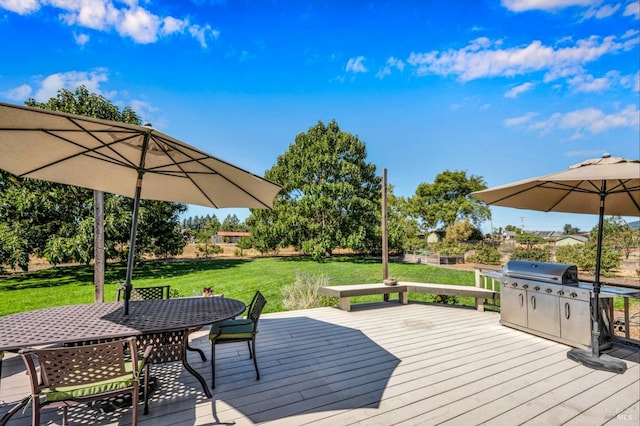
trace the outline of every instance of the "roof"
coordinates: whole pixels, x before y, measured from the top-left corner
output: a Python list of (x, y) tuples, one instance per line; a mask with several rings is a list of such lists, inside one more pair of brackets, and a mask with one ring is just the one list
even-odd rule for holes
[(217, 235), (223, 237), (247, 237), (251, 235), (250, 232), (229, 231), (219, 231), (218, 230)]

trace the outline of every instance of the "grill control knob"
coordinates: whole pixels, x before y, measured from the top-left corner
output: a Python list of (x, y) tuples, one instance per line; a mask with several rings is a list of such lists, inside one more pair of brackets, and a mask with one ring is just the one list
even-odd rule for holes
[(561, 296), (562, 296), (566, 293), (562, 290), (560, 290), (559, 292), (558, 290), (558, 295)]
[(524, 284), (522, 287), (523, 289), (527, 289), (529, 287), (528, 284)]
[(573, 292), (569, 294), (571, 295), (570, 296), (573, 298), (577, 297), (577, 293)]
[(544, 291), (546, 291), (546, 293), (552, 293), (552, 289), (548, 288)]
[(535, 286), (534, 289), (535, 291), (539, 291), (540, 289), (540, 287), (539, 286)]
[(519, 285), (515, 282), (511, 283), (512, 287), (514, 287), (514, 288), (518, 286)]

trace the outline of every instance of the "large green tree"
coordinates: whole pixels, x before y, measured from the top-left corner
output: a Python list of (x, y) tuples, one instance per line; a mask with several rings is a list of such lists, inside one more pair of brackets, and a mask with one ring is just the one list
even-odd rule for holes
[(466, 171), (454, 171), (446, 170), (437, 175), (433, 183), (419, 183), (414, 196), (410, 198), (413, 213), (421, 222), (425, 231), (438, 228), (445, 229), (451, 226), (456, 222), (462, 222), (466, 219), (478, 228), (483, 221), (491, 217), (490, 210), (484, 203), (474, 196), (472, 192), (482, 190), (487, 188), (483, 178), (476, 175), (467, 176)]
[(379, 223), (377, 213), (380, 208), (381, 190), (381, 179), (376, 174), (375, 165), (366, 162), (366, 146), (358, 137), (341, 130), (335, 120), (326, 125), (320, 120), (317, 125), (298, 135), (285, 153), (279, 156), (275, 165), (265, 173), (265, 177), (283, 186), (274, 203), (273, 210), (253, 210), (247, 222), (251, 229), (254, 246), (263, 252), (277, 250), (279, 246), (293, 246), (319, 258), (330, 255), (337, 246), (361, 251), (368, 251), (380, 246), (379, 236), (376, 232)]

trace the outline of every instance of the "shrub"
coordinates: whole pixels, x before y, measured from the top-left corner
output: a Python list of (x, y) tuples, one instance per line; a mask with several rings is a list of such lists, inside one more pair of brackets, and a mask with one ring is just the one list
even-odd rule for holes
[(432, 244), (432, 248), (442, 256), (463, 256), (466, 251), (468, 250), (468, 246), (464, 244), (453, 243), (449, 242), (441, 242)]
[(283, 304), (286, 309), (291, 310), (296, 310), (335, 305), (334, 298), (326, 296), (320, 295), (319, 290), (320, 287), (329, 285), (330, 278), (322, 275), (318, 276), (305, 273), (296, 272), (296, 280), (294, 284), (284, 286), (281, 291), (283, 299)]
[(450, 295), (436, 295), (434, 299), (435, 303), (442, 304), (449, 304), (453, 305), (457, 304), (457, 300), (456, 296)]
[(469, 256), (467, 259), (468, 262), (478, 263), (488, 265), (499, 265), (501, 262), (501, 257), (500, 252), (496, 249), (490, 246), (486, 245), (481, 245), (476, 247), (475, 254)]
[(544, 262), (551, 262), (551, 250), (547, 247), (533, 247), (529, 248), (515, 248), (511, 254), (510, 259), (515, 260), (522, 260)]
[[(574, 246), (559, 247), (556, 253), (556, 259), (559, 263), (574, 264), (581, 270), (588, 271), (594, 271), (596, 260), (596, 243), (590, 243), (580, 247)], [(602, 248), (601, 257), (601, 268), (605, 273), (613, 270), (619, 268), (622, 252), (619, 250), (614, 249), (610, 246), (605, 244)]]

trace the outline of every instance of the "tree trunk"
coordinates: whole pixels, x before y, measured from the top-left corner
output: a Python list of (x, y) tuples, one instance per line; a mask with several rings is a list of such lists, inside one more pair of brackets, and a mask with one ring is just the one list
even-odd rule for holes
[(105, 265), (104, 242), (104, 192), (95, 190), (94, 193), (94, 303), (104, 303), (104, 283)]

